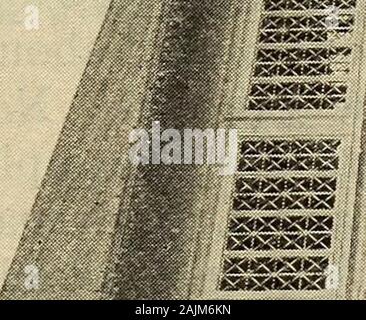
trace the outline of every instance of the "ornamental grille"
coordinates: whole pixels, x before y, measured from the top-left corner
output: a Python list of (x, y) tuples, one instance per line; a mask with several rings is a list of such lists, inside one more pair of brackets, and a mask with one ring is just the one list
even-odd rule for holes
[(351, 49), (344, 47), (339, 48), (319, 48), (297, 49), (263, 49), (259, 51), (257, 61), (255, 68), (255, 76), (260, 77), (287, 76), (287, 77), (300, 76), (316, 76), (319, 80), (319, 76), (330, 75), (343, 75), (349, 71)]
[(313, 209), (320, 209), (329, 210), (334, 208), (336, 185), (336, 178), (332, 177), (321, 178), (317, 177), (313, 178), (306, 177), (294, 178), (273, 178), (257, 177), (255, 178), (239, 178), (236, 183), (236, 192), (234, 196), (234, 203), (233, 208), (238, 211), (249, 210), (273, 210), (290, 209), (294, 210)]
[(239, 171), (245, 172), (248, 171), (278, 171), (289, 170), (304, 171), (315, 170), (319, 171), (326, 170), (334, 170), (338, 168), (338, 158), (337, 151), (340, 141), (334, 140), (321, 140), (317, 141), (305, 140), (294, 141), (278, 140), (272, 140), (268, 141), (246, 141), (242, 143), (239, 164)]
[(339, 38), (351, 32), (353, 28), (354, 20), (353, 15), (347, 15), (339, 15), (337, 26), (336, 26), (330, 30), (329, 23), (324, 17), (324, 15), (318, 15), (302, 17), (282, 17), (272, 16), (264, 18), (260, 36), (260, 42), (265, 43), (290, 43), (313, 42), (322, 42)]
[[(350, 258), (354, 209), (354, 181), (356, 177), (363, 106), (358, 101), (365, 100), (358, 94), (364, 89), (359, 66), (362, 62), (361, 34), (364, 29), (362, 5), (356, 11), (356, 0), (252, 0), (243, 10), (243, 28), (237, 32), (237, 45), (234, 50), (235, 66), (242, 64), (227, 91), (235, 93), (234, 104), (228, 100), (225, 120), (228, 127), (240, 130), (236, 172), (233, 177), (223, 178), (209, 262), (211, 272), (206, 274), (205, 290), (209, 296), (213, 290), (219, 298), (249, 299), (302, 297), (311, 298), (342, 298), (347, 295), (351, 265)], [(258, 32), (248, 33), (248, 28)]]
[[(219, 286), (221, 291), (315, 290), (326, 290), (326, 275), (329, 264), (328, 255), (332, 248), (332, 241), (334, 221), (333, 211), (336, 201), (338, 158), (341, 141), (334, 139), (267, 139), (259, 140), (243, 139), (240, 144), (239, 164), (235, 180), (232, 208), (227, 227), (225, 249)], [(269, 257), (248, 257), (246, 253), (269, 252)], [(287, 251), (292, 253), (281, 257), (271, 257), (273, 253)], [(303, 250), (314, 253), (304, 257)], [(277, 171), (275, 177), (270, 174)], [(320, 251), (326, 252), (319, 256)], [(299, 212), (298, 216), (292, 213)], [(272, 215), (265, 214), (270, 211)]]
[(333, 218), (328, 216), (314, 216), (304, 217), (300, 216), (278, 217), (232, 217), (230, 221), (229, 230), (229, 237), (227, 245), (227, 250), (239, 251), (248, 250), (263, 251), (280, 249), (285, 250), (318, 249), (330, 249), (333, 224)]
[(249, 103), (249, 109), (254, 110), (286, 110), (310, 110), (314, 109), (325, 110), (329, 110), (334, 109), (335, 104), (341, 106), (346, 102), (347, 87), (343, 82), (332, 82), (298, 83), (293, 82), (285, 83), (263, 83), (254, 84), (251, 89)]
[(324, 273), (330, 263), (326, 257), (288, 258), (265, 258), (226, 258), (224, 262), (224, 271), (226, 275), (221, 284), (221, 289), (225, 291), (256, 291), (279, 290), (320, 290), (324, 288), (326, 283), (326, 277)]
[(325, 10), (333, 5), (340, 9), (353, 9), (356, 4), (356, 0), (269, 0), (265, 2), (265, 10), (269, 11), (286, 10), (307, 10), (311, 9), (316, 10)]
[[(246, 109), (254, 111), (325, 110), (333, 110), (344, 105), (348, 87), (348, 79), (351, 63), (352, 48), (351, 44), (355, 21), (354, 13), (356, 1), (352, 0), (265, 0), (257, 41), (256, 57), (252, 72), (251, 87)], [(336, 20), (329, 21), (332, 9), (337, 10)], [(296, 82), (290, 79), (295, 78)]]

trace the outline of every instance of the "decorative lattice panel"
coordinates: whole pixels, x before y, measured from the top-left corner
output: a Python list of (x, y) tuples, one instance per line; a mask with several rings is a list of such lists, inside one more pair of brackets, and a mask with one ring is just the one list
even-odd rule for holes
[[(352, 38), (354, 30), (355, 20), (354, 12), (356, 1), (346, 0), (313, 0), (265, 0), (258, 34), (256, 56), (253, 68), (249, 98), (246, 108), (253, 111), (332, 110), (343, 107), (348, 87), (349, 73), (351, 65), (352, 47)], [(295, 83), (287, 78), (307, 77), (305, 79), (297, 79)], [(336, 77), (338, 80), (330, 80), (326, 77)]]
[(238, 44), (234, 51), (235, 62), (243, 66), (234, 74), (238, 76), (228, 90), (236, 94), (231, 105), (229, 101), (225, 116), (227, 126), (241, 131), (235, 176), (223, 180), (213, 240), (222, 247), (214, 245), (209, 260), (211, 273), (206, 275), (206, 293), (213, 291), (220, 297), (244, 299), (259, 298), (335, 298), (347, 296), (348, 291), (354, 207), (354, 182), (356, 178), (359, 140), (362, 117), (361, 92), (364, 81), (359, 65), (363, 64), (360, 32), (364, 29), (363, 4), (355, 0), (252, 0), (245, 8), (247, 13), (242, 20), (244, 26), (237, 36)]
[[(220, 279), (220, 291), (317, 290), (325, 289), (326, 271), (329, 259), (327, 255), (314, 257), (302, 256), (304, 252), (331, 252), (334, 222), (333, 212), (336, 203), (337, 185), (337, 173), (339, 165), (339, 150), (342, 141), (335, 139), (244, 139), (240, 143), (240, 151), (232, 203), (232, 212), (229, 218), (226, 235), (226, 242), (222, 275)], [(269, 256), (249, 258), (244, 255), (249, 252), (268, 252)], [(278, 251), (292, 253), (281, 257), (271, 257)], [(269, 215), (265, 212), (276, 212), (276, 214)], [(300, 212), (294, 216), (292, 212)], [(314, 212), (324, 212), (318, 215)], [(271, 172), (278, 173), (272, 176)]]
[(265, 2), (265, 11), (300, 10), (327, 10), (330, 6), (334, 6), (340, 9), (353, 9), (356, 4), (356, 0), (269, 0)]
[(346, 102), (347, 86), (341, 82), (331, 81), (333, 82), (295, 83), (297, 82), (279, 83), (258, 83), (253, 85), (251, 89), (249, 103), (249, 109), (263, 111), (278, 110), (282, 111), (291, 110), (311, 110), (315, 109), (322, 110), (329, 110), (334, 109), (335, 106), (341, 106)]
[(239, 251), (248, 250), (262, 251), (279, 249), (284, 250), (319, 249), (330, 249), (333, 224), (333, 218), (329, 216), (299, 216), (277, 217), (270, 217), (266, 216), (260, 217), (253, 217), (247, 216), (245, 217), (232, 217), (230, 221), (229, 230), (229, 235), (227, 245), (227, 250)]
[(316, 177), (276, 178), (258, 177), (252, 178), (250, 177), (246, 178), (239, 178), (236, 183), (236, 192), (234, 196), (234, 201), (233, 208), (238, 211), (249, 210), (273, 210), (290, 209), (294, 210), (313, 209), (321, 209), (329, 210), (334, 207), (336, 186), (336, 178), (332, 177)]
[(292, 258), (269, 258), (265, 257), (259, 258), (226, 258), (224, 262), (224, 268), (225, 276), (222, 281), (220, 289), (224, 291), (238, 291), (242, 290), (249, 291), (289, 290), (321, 290), (325, 288), (326, 282), (326, 271), (329, 264), (328, 259), (324, 257), (315, 257), (302, 258), (298, 257)]
[(264, 18), (260, 36), (260, 42), (265, 43), (290, 43), (313, 42), (322, 42), (334, 39), (338, 39), (352, 31), (354, 23), (353, 15), (345, 14), (347, 15), (339, 15), (337, 25), (330, 29), (328, 20), (324, 19), (324, 15), (286, 17), (276, 16), (272, 16)]
[(310, 76), (319, 78), (319, 76), (330, 75), (344, 75), (349, 72), (349, 68), (351, 53), (351, 49), (344, 47), (340, 47), (338, 48), (327, 48), (287, 49), (263, 49), (258, 52), (257, 62), (255, 66), (255, 75), (259, 77), (263, 77), (284, 76), (288, 77), (301, 76)]
[(254, 171), (281, 171), (286, 170), (305, 171), (314, 170), (321, 171), (334, 170), (338, 168), (338, 158), (337, 149), (340, 143), (340, 140), (321, 140), (317, 141), (307, 140), (290, 141), (282, 140), (271, 140), (267, 141), (244, 141), (241, 147), (241, 156), (239, 162), (239, 171), (245, 172)]

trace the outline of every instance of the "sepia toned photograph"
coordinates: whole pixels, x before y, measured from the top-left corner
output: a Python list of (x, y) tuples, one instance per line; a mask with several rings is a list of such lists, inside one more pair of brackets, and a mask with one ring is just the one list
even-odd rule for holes
[[(237, 301), (256, 300), (365, 300), (366, 293), (366, 0), (0, 0), (0, 300), (117, 300), (137, 303), (131, 312), (136, 316), (157, 315), (165, 318), (169, 316), (230, 315)], [(158, 301), (182, 301), (177, 307)]]

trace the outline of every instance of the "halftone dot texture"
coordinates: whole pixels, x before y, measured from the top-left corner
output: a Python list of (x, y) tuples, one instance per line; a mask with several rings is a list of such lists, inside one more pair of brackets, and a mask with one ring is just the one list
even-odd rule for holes
[[(357, 172), (361, 134), (364, 84), (361, 68), (363, 13), (364, 0), (185, 0), (149, 1), (113, 0), (72, 106), (3, 290), (3, 298), (56, 299), (184, 299), (188, 298), (225, 299), (325, 299), (359, 297), (361, 282), (356, 274), (362, 265), (362, 240), (360, 228), (365, 222), (357, 205), (364, 200), (355, 187), (363, 185), (363, 172)], [(231, 128), (239, 131), (238, 166), (233, 177), (220, 177), (216, 166), (172, 165), (151, 165), (134, 167), (128, 161), (128, 135), (133, 128), (151, 128), (152, 121), (160, 121), (162, 129), (211, 128)], [(24, 268), (29, 264), (40, 268), (40, 290), (27, 291), (24, 287)]]

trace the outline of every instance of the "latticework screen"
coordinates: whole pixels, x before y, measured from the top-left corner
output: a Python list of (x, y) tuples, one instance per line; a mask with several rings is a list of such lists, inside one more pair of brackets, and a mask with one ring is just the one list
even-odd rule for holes
[[(233, 195), (232, 214), (230, 215), (224, 259), (223, 273), (221, 279), (220, 290), (228, 291), (249, 290), (253, 291), (274, 290), (320, 290), (326, 288), (326, 274), (329, 263), (327, 253), (332, 248), (333, 212), (336, 200), (338, 157), (339, 140), (326, 139), (316, 140), (264, 140), (252, 141), (244, 139), (241, 146), (239, 169), (235, 179), (236, 186)], [(278, 250), (292, 250), (291, 255), (282, 258), (265, 256), (248, 258), (244, 253), (249, 252), (277, 251)], [(311, 256), (302, 257), (302, 251), (296, 253), (297, 250), (314, 250)], [(303, 171), (302, 175), (292, 176), (291, 172)], [(296, 216), (292, 215), (291, 211), (301, 211)], [(272, 211), (271, 217), (266, 215), (266, 211)], [(270, 175), (275, 172), (280, 174)]]
[[(248, 109), (253, 110), (315, 110), (334, 109), (345, 103), (345, 96), (347, 92), (347, 81), (350, 68), (350, 60), (352, 49), (347, 42), (352, 36), (355, 18), (354, 14), (355, 4), (354, 0), (331, 1), (305, 1), (269, 0), (265, 2), (260, 27), (257, 54), (254, 69)], [(297, 77), (296, 81), (284, 79), (272, 79), (276, 77)], [(336, 12), (336, 16), (332, 17), (333, 11)]]
[[(356, 49), (356, 39), (355, 35), (360, 18), (356, 0), (262, 0), (253, 2), (250, 26), (257, 26), (257, 33), (242, 46), (253, 47), (252, 52), (241, 57), (244, 70), (244, 78), (237, 77), (235, 87), (239, 94), (235, 93), (236, 105), (227, 112), (228, 127), (242, 128), (240, 140), (237, 170), (234, 178), (225, 180), (213, 242), (215, 247), (211, 254), (212, 275), (208, 276), (207, 292), (215, 291), (234, 298), (259, 297), (261, 293), (277, 293), (280, 298), (283, 292), (328, 297), (342, 296), (346, 287), (350, 237), (352, 225), (352, 186), (348, 183), (356, 165), (358, 136), (355, 118), (360, 107), (352, 104), (356, 101), (360, 61)], [(218, 246), (223, 254), (218, 256)]]

